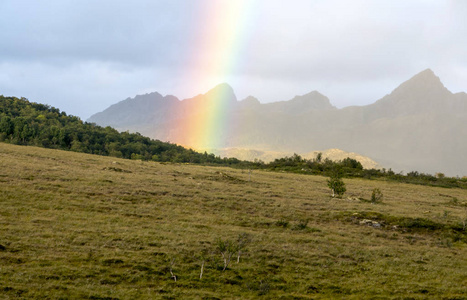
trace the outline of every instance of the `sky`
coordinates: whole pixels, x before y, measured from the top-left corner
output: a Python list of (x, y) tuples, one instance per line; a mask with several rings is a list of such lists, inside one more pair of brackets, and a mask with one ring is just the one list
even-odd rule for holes
[(328, 97), (333, 105), (340, 107), (370, 104), (388, 94), (400, 84), (421, 71), (431, 68), (451, 92), (467, 91), (467, 1), (389, 0), (177, 0), (0, 0), (0, 95), (24, 97), (31, 101), (48, 104), (84, 120), (113, 104), (135, 95), (156, 92), (174, 95), (181, 99), (189, 98), (208, 91), (216, 85), (225, 82), (231, 85), (240, 101), (251, 94), (263, 103), (282, 101), (316, 90)]

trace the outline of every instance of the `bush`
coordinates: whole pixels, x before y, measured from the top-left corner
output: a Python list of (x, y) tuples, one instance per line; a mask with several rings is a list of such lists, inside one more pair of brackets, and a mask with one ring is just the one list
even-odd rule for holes
[(383, 195), (379, 188), (374, 188), (376, 189), (373, 189), (371, 197), (371, 202), (374, 203), (382, 202)]
[(305, 220), (299, 220), (298, 224), (297, 224), (291, 229), (296, 230), (303, 230), (307, 228), (308, 220), (304, 219)]
[(281, 219), (277, 221), (276, 222), (276, 226), (283, 227), (283, 228), (287, 228), (289, 224), (289, 221), (284, 218)]
[(444, 229), (445, 226), (443, 224), (437, 223), (428, 219), (424, 218), (402, 218), (400, 221), (400, 225), (405, 228), (409, 229), (418, 230), (426, 230), (431, 231)]
[(343, 181), (339, 176), (334, 175), (329, 179), (327, 180), (328, 186), (332, 191), (332, 197), (335, 197), (336, 193), (338, 197), (342, 197), (346, 190), (345, 184)]

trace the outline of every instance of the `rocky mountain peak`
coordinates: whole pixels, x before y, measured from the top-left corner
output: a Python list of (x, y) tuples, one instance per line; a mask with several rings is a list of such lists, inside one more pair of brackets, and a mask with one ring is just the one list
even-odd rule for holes
[(453, 94), (447, 89), (431, 69), (426, 69), (399, 85), (391, 94), (387, 95), (370, 106), (377, 117), (385, 116), (389, 117), (420, 113), (422, 112), (446, 110), (451, 106), (450, 100)]
[(427, 69), (415, 75), (411, 78), (403, 83), (397, 88), (392, 93), (404, 93), (408, 91), (415, 92), (422, 92), (427, 93), (437, 91), (443, 92), (447, 90), (443, 84), (438, 76), (437, 77), (431, 69)]
[(231, 102), (235, 102), (238, 100), (237, 99), (234, 92), (232, 87), (229, 84), (225, 83), (221, 83), (213, 88), (207, 92), (204, 96), (209, 99), (218, 98), (224, 101)]
[(249, 96), (239, 102), (240, 106), (240, 107), (245, 108), (255, 108), (260, 106), (261, 105), (260, 101), (256, 98), (252, 96)]
[(334, 109), (335, 107), (331, 104), (329, 99), (328, 98), (317, 91), (313, 91), (311, 92), (300, 96), (296, 96), (292, 99), (289, 101), (291, 102), (308, 109)]

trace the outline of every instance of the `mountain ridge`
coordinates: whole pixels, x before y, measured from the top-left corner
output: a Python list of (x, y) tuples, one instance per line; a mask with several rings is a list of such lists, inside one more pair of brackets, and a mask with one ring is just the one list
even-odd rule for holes
[[(462, 140), (467, 140), (467, 93), (451, 93), (431, 69), (426, 69), (400, 84), (390, 93), (370, 105), (335, 108), (327, 97), (316, 91), (295, 97), (290, 100), (263, 104), (257, 99), (250, 96), (238, 102), (231, 86), (221, 85), (226, 92), (228, 100), (209, 92), (195, 97), (211, 97), (213, 101), (225, 101), (231, 105), (227, 109), (235, 121), (231, 124), (233, 135), (220, 147), (225, 148), (240, 148), (267, 151), (306, 153), (320, 149), (329, 149), (336, 148), (366, 156), (378, 162), (387, 168), (403, 171), (419, 170), (425, 172), (443, 172), (453, 175), (467, 175), (467, 144)], [(168, 109), (166, 103), (158, 101), (156, 111), (149, 114), (150, 109), (133, 108), (120, 113), (135, 115), (139, 122), (126, 124), (112, 117), (113, 113), (107, 110), (103, 112), (107, 119), (99, 118), (94, 114), (89, 120), (100, 125), (107, 125), (105, 121), (112, 120), (112, 125), (119, 130), (137, 131), (153, 138), (170, 141), (186, 145), (183, 140), (177, 141), (175, 136), (169, 136), (168, 132), (176, 130), (178, 122), (204, 108), (188, 106), (186, 100), (179, 100), (177, 108)]]

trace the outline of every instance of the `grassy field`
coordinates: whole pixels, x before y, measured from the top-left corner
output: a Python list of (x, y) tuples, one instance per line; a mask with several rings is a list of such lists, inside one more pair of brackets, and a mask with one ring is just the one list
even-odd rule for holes
[[(467, 190), (447, 189), (372, 180), (344, 179), (348, 191), (342, 199), (332, 199), (324, 177), (257, 171), (249, 174), (248, 170), (136, 161), (0, 143), (0, 299), (34, 298), (41, 299), (385, 299), (467, 299)], [(368, 201), (374, 188), (379, 188), (384, 195), (382, 203), (374, 204)], [(232, 259), (225, 270), (221, 251)]]

